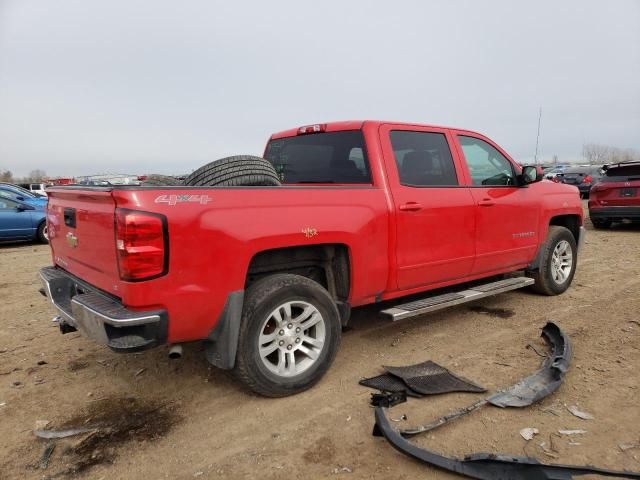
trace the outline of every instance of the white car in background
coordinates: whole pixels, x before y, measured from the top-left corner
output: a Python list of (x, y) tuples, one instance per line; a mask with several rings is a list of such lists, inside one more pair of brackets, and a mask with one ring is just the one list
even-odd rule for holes
[(29, 183), (27, 184), (19, 184), (19, 186), (41, 196), (42, 196), (46, 197), (47, 195), (46, 190), (45, 192), (46, 184), (40, 183)]

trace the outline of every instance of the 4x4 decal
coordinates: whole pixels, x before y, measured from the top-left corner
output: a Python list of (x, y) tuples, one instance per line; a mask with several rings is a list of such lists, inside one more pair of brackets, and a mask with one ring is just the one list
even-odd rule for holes
[(173, 194), (171, 195), (161, 195), (155, 198), (155, 203), (158, 204), (164, 203), (173, 206), (180, 203), (199, 203), (205, 205), (214, 200), (205, 194), (203, 195), (197, 194), (193, 195), (185, 194), (177, 195)]

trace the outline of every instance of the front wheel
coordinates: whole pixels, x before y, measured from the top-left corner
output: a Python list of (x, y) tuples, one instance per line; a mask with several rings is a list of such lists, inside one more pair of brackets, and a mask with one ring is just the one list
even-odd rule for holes
[(549, 229), (546, 242), (544, 246), (538, 271), (526, 272), (531, 277), (536, 281), (532, 287), (536, 292), (548, 295), (557, 295), (565, 292), (569, 287), (574, 276), (577, 263), (577, 246), (576, 241), (571, 231), (564, 227), (552, 225)]
[(241, 322), (234, 376), (256, 393), (270, 397), (280, 397), (299, 393), (313, 386), (325, 374), (335, 357), (340, 340), (341, 327), (339, 314), (335, 303), (327, 291), (319, 284), (305, 277), (289, 274), (276, 274), (260, 280), (249, 288), (246, 295)]

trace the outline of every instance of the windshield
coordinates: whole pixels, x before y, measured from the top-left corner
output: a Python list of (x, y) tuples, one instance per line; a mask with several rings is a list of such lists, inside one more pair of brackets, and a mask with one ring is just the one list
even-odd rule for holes
[(633, 181), (640, 180), (640, 164), (636, 164), (634, 165), (622, 165), (609, 168), (605, 171), (606, 181)]
[(371, 180), (363, 135), (360, 130), (309, 134), (271, 140), (266, 148), (265, 157), (274, 167), (278, 173), (283, 184), (315, 183), (358, 184), (370, 184)]

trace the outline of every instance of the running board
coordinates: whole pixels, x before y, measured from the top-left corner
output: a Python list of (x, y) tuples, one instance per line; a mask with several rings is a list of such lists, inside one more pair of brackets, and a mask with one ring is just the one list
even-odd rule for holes
[(431, 297), (395, 306), (391, 308), (381, 311), (381, 314), (390, 317), (391, 320), (395, 321), (446, 308), (452, 306), (472, 301), (528, 286), (534, 283), (533, 278), (523, 277), (516, 277), (476, 286), (459, 292), (449, 293)]

